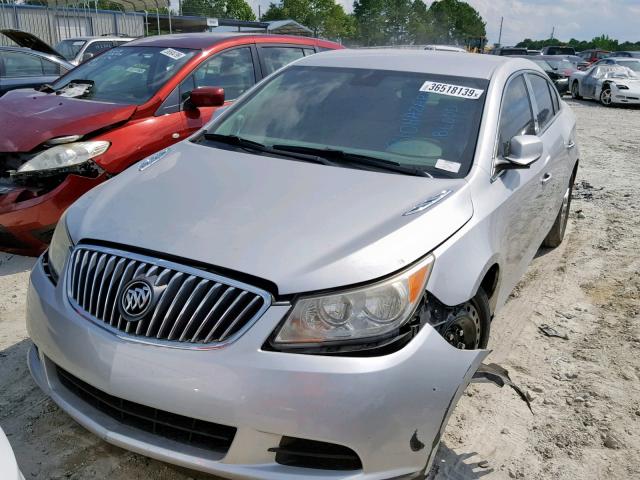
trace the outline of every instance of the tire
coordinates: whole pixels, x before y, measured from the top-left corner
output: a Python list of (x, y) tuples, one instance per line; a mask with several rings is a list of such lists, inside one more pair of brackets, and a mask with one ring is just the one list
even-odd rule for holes
[(562, 243), (566, 229), (570, 210), (571, 198), (575, 174), (573, 174), (563, 197), (563, 201), (554, 223), (551, 229), (543, 241), (542, 246), (548, 248), (556, 248)]
[(600, 103), (604, 106), (609, 107), (613, 106), (612, 103), (611, 89), (610, 85), (604, 85), (601, 91), (599, 101), (600, 99)]
[(449, 317), (445, 325), (438, 329), (440, 333), (448, 343), (459, 349), (483, 349), (487, 347), (490, 334), (491, 316), (487, 294), (480, 287), (475, 296), (467, 302), (455, 308)]
[(574, 81), (572, 85), (571, 86), (571, 95), (573, 99), (576, 99), (579, 100), (583, 98), (579, 95), (579, 85), (578, 81)]

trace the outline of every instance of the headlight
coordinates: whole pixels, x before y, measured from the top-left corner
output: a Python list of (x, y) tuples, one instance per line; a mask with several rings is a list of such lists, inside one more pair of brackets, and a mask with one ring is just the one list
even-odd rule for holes
[(49, 267), (56, 281), (62, 273), (66, 260), (73, 246), (73, 243), (68, 232), (66, 221), (66, 214), (63, 214), (58, 223), (55, 229), (48, 251)]
[(50, 148), (38, 154), (18, 168), (18, 172), (26, 172), (55, 169), (69, 167), (83, 163), (106, 152), (110, 146), (110, 143), (106, 141), (89, 141), (64, 144)]
[(283, 346), (308, 346), (315, 344), (346, 342), (380, 336), (391, 332), (403, 325), (413, 314), (423, 295), (434, 257), (430, 256), (424, 260), (390, 279), (364, 287), (347, 290), (330, 294), (300, 298), (275, 337), (274, 343)]

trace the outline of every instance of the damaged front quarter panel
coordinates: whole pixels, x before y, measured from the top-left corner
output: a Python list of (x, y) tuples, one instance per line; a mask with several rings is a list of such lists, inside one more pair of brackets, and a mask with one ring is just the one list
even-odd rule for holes
[(449, 419), (463, 393), (470, 383), (491, 383), (499, 387), (508, 386), (527, 404), (529, 410), (533, 413), (529, 400), (522, 390), (512, 381), (507, 370), (499, 365), (492, 363), (488, 364), (482, 363), (491, 352), (491, 350), (459, 350), (452, 347), (448, 355), (465, 357), (468, 367), (464, 375), (442, 415), (440, 425), (436, 435), (431, 440), (425, 436), (421, 436), (420, 430), (415, 430), (408, 440), (409, 446), (412, 451), (419, 451), (424, 449), (429, 452), (428, 459), (425, 469), (412, 478), (423, 478), (430, 471), (441, 439)]

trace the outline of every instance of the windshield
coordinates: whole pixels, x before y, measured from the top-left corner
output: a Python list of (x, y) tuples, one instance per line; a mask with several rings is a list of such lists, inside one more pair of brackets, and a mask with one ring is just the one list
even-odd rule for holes
[(55, 90), (59, 90), (73, 82), (91, 84), (91, 88), (80, 91), (78, 98), (118, 103), (135, 104), (139, 105), (144, 103), (156, 93), (160, 87), (180, 69), (198, 51), (189, 49), (177, 49), (161, 47), (142, 47), (129, 46), (114, 48), (82, 64), (66, 75), (57, 80), (51, 87)]
[(65, 59), (69, 60), (73, 60), (77, 55), (81, 49), (87, 42), (83, 40), (70, 40), (64, 40), (60, 42), (54, 47), (56, 51), (60, 53)]
[(566, 59), (547, 59), (548, 64), (555, 70), (559, 70), (563, 71), (568, 70), (573, 70), (574, 68), (574, 64), (570, 61)]
[(552, 67), (547, 61), (543, 60), (532, 59), (533, 62), (540, 66), (543, 70), (548, 71), (552, 71), (553, 69)]
[(640, 72), (640, 60), (631, 60), (629, 61), (618, 61), (619, 65), (626, 67), (635, 72)]
[(464, 176), (471, 168), (488, 82), (483, 79), (381, 70), (304, 66), (293, 66), (276, 75), (251, 96), (237, 104), (208, 132), (244, 138), (268, 146), (294, 146), (318, 149), (317, 155), (322, 155), (321, 149), (338, 150), (352, 154), (369, 156), (426, 171), (435, 176)]
[(564, 54), (573, 55), (575, 52), (574, 48), (570, 47), (552, 47), (548, 49), (548, 54), (551, 55), (562, 55)]
[(594, 67), (592, 74), (595, 78), (599, 79), (610, 78), (627, 78), (636, 79), (637, 77), (636, 73), (632, 70), (624, 66), (620, 65), (602, 65)]

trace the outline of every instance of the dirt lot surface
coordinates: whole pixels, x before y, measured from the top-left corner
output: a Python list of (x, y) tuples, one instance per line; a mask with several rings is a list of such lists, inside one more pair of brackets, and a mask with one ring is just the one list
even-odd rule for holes
[[(462, 399), (450, 421), (431, 475), (434, 480), (484, 478), (488, 480), (514, 478), (539, 479), (640, 479), (640, 189), (640, 109), (606, 109), (592, 102), (568, 101), (577, 114), (581, 163), (565, 243), (554, 251), (540, 251), (527, 274), (493, 324), (490, 359), (509, 368), (512, 377), (532, 397), (533, 416), (512, 391), (488, 385), (472, 385)], [(27, 278), (33, 259), (0, 254), (0, 424), (8, 435), (26, 479), (83, 479), (108, 478), (112, 480), (214, 478), (158, 462), (109, 445), (81, 428), (41, 393), (28, 374), (25, 359), (29, 344), (24, 325), (24, 304)], [(548, 323), (569, 339), (543, 337), (537, 328)]]

